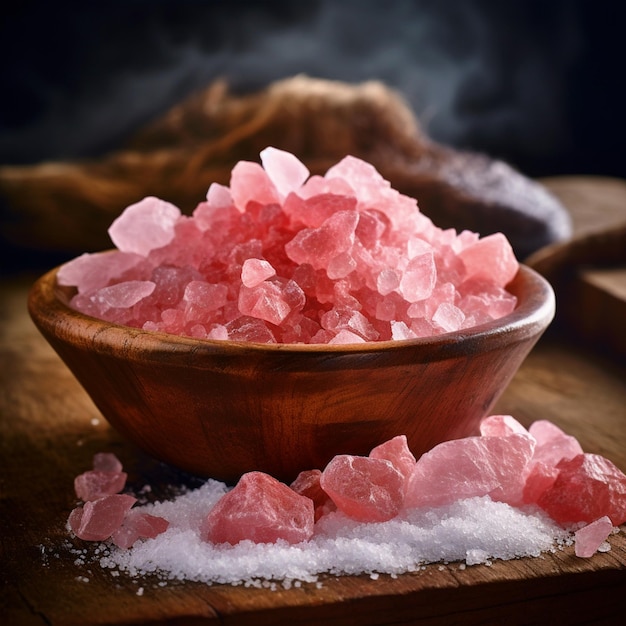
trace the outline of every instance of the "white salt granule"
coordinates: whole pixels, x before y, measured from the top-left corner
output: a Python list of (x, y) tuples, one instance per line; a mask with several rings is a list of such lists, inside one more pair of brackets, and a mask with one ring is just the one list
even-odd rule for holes
[(141, 507), (144, 511), (166, 518), (170, 523), (168, 530), (155, 538), (137, 542), (131, 549), (123, 550), (114, 547), (99, 560), (101, 567), (124, 572), (133, 577), (155, 574), (162, 580), (181, 580), (274, 588), (271, 581), (279, 581), (284, 589), (301, 582), (317, 582), (319, 574), (344, 575), (368, 574), (375, 580), (381, 573), (393, 576), (418, 571), (426, 564), (460, 561), (467, 565), (490, 564), (490, 559), (509, 559), (539, 555), (566, 541), (569, 535), (540, 512), (520, 510), (486, 497), (471, 498), (437, 508), (409, 510), (389, 521), (381, 523), (360, 523), (336, 511), (322, 517), (316, 525), (315, 534), (309, 541), (294, 545), (281, 541), (274, 544), (257, 544), (245, 540), (236, 545), (214, 545), (201, 540), (199, 530), (202, 520), (227, 489), (224, 484), (210, 480), (198, 489), (184, 493), (173, 500)]

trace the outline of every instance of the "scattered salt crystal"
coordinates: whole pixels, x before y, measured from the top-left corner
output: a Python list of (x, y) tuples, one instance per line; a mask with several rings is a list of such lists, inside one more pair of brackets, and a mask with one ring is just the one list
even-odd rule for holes
[(575, 554), (580, 557), (589, 558), (599, 550), (613, 530), (613, 524), (611, 520), (608, 516), (604, 516), (579, 529), (574, 533), (575, 545)]
[[(370, 164), (348, 155), (322, 176), (312, 176), (295, 155), (270, 147), (261, 152), (261, 164), (241, 160), (233, 169), (229, 186), (213, 183), (190, 217), (182, 215), (177, 207), (151, 196), (126, 208), (109, 229), (116, 251), (81, 256), (60, 267), (57, 277), (59, 284), (78, 288), (70, 305), (88, 315), (148, 330), (215, 340), (249, 341), (263, 343), (355, 343), (384, 340), (402, 340), (461, 330), (507, 315), (516, 306), (516, 298), (504, 289), (519, 268), (507, 240), (501, 233), (481, 238), (475, 233), (439, 229), (419, 211), (416, 200), (398, 193)], [(320, 318), (332, 308), (345, 310), (348, 317), (364, 317), (360, 328), (325, 325)], [(363, 331), (368, 324), (377, 331)]]
[(74, 482), (75, 492), (78, 497), (85, 502), (99, 499), (105, 496), (116, 494), (122, 491), (126, 483), (127, 473), (116, 471), (104, 471), (92, 470), (83, 473), (75, 478)]

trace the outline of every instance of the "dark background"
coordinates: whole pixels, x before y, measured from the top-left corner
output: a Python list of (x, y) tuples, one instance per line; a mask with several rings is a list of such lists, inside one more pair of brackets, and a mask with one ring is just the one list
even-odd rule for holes
[(34, 163), (44, 160), (97, 156), (117, 146), (133, 131), (191, 93), (218, 78), (226, 78), (237, 91), (255, 90), (274, 80), (299, 73), (354, 82), (376, 78), (399, 90), (408, 100), (427, 132), (438, 141), (504, 158), (530, 176), (558, 174), (600, 174), (626, 177), (624, 69), (624, 24), (618, 2), (595, 1), (365, 0), (252, 1), (238, 0), (116, 0), (105, 2), (18, 2), (3, 11), (0, 34), (2, 66), (0, 109), (0, 164)]

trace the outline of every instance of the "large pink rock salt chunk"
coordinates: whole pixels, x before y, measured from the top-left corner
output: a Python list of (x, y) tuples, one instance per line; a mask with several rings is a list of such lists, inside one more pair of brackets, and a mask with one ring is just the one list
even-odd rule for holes
[(608, 516), (604, 516), (579, 529), (574, 533), (575, 549), (576, 556), (584, 558), (591, 558), (605, 542), (609, 536), (613, 531), (613, 525), (611, 520)]
[(221, 497), (202, 524), (201, 535), (204, 540), (214, 543), (228, 543), (234, 545), (241, 541), (248, 540), (258, 543), (273, 543), (282, 540), (293, 545), (307, 540), (313, 535), (314, 517), (314, 505), (310, 498), (300, 495), (289, 487), (263, 472), (250, 472), (243, 475), (233, 489)]
[(261, 319), (276, 325), (280, 325), (285, 318), (291, 313), (291, 307), (284, 297), (283, 292), (278, 284), (265, 281), (252, 288), (242, 286), (239, 293), (238, 307), (242, 314), (252, 317)]
[[(483, 436), (506, 436), (514, 434), (519, 434), (531, 436), (529, 432), (520, 422), (510, 415), (490, 415), (482, 420), (480, 424), (480, 434)], [(536, 454), (536, 448), (533, 456)]]
[(111, 535), (112, 542), (117, 546), (123, 549), (129, 548), (140, 538), (147, 539), (154, 538), (163, 533), (169, 528), (169, 521), (159, 516), (155, 516), (137, 509), (130, 509), (126, 515), (121, 525)]
[(357, 201), (355, 197), (329, 193), (325, 193), (307, 198), (301, 198), (298, 194), (292, 193), (286, 198), (283, 206), (283, 210), (291, 219), (292, 223), (300, 223), (309, 228), (319, 228), (326, 220), (339, 211), (356, 211)]
[(207, 191), (206, 197), (207, 201), (213, 208), (222, 209), (230, 207), (233, 203), (232, 196), (229, 187), (218, 183), (211, 183)]
[(387, 460), (399, 471), (406, 483), (412, 473), (416, 463), (416, 458), (409, 449), (406, 435), (399, 435), (389, 440), (382, 443), (372, 449), (369, 455), (370, 458)]
[(276, 271), (269, 262), (263, 259), (249, 258), (244, 261), (242, 266), (241, 275), (242, 284), (246, 287), (253, 288), (272, 276), (276, 275)]
[(432, 317), (432, 322), (444, 332), (453, 332), (458, 330), (462, 327), (465, 320), (465, 315), (462, 310), (450, 303), (442, 302), (437, 308)]
[(318, 469), (304, 470), (300, 472), (294, 481), (290, 484), (290, 488), (300, 495), (310, 498), (313, 502), (314, 506), (314, 518), (316, 522), (324, 515), (329, 512), (337, 509), (334, 503), (327, 493), (323, 490), (320, 483), (322, 472)]
[(320, 480), (321, 487), (331, 498), (339, 510), (352, 519), (364, 522), (382, 522), (394, 518), (400, 511), (404, 500), (405, 482), (403, 475), (389, 460), (351, 455), (337, 455), (331, 460), (322, 473)]
[(613, 525), (618, 526), (626, 521), (626, 475), (609, 460), (597, 454), (583, 453), (571, 459), (563, 459), (556, 466), (558, 473), (554, 482), (538, 499), (537, 503), (553, 520), (562, 525), (575, 524), (581, 522), (589, 523), (605, 515), (609, 517)]
[(583, 449), (576, 438), (566, 433), (553, 423), (546, 420), (539, 420), (532, 423), (529, 428), (529, 432), (536, 440), (537, 444), (533, 458), (533, 463), (540, 462), (553, 466), (563, 459), (571, 459), (578, 455), (583, 453)]
[(106, 541), (121, 526), (127, 513), (136, 502), (136, 498), (123, 494), (116, 494), (103, 497), (97, 500), (86, 502), (84, 506), (73, 510), (68, 520), (71, 529), (78, 538), (89, 541)]
[(529, 429), (529, 434), (534, 437), (537, 443), (530, 466), (530, 470), (524, 488), (524, 503), (536, 503), (544, 492), (548, 490), (554, 483), (558, 474), (557, 464), (564, 459), (571, 459), (584, 452), (579, 442), (572, 436), (567, 434), (554, 424), (546, 420), (539, 420), (532, 423)]
[(141, 201), (126, 208), (122, 214), (114, 220), (108, 231), (114, 245), (121, 251), (146, 256), (150, 251), (164, 246), (170, 243), (174, 237), (175, 225), (181, 215), (180, 210), (172, 204), (154, 197), (146, 197)]
[(126, 485), (127, 473), (120, 471), (112, 471), (90, 470), (75, 477), (74, 482), (74, 486), (77, 497), (84, 501), (91, 501), (99, 499), (105, 496), (116, 494), (122, 491)]
[(444, 442), (439, 444), (419, 458), (409, 479), (405, 504), (408, 507), (431, 507), (449, 504), (460, 499), (488, 495), (494, 500), (502, 501), (512, 505), (517, 505), (521, 502), (523, 485), (528, 464), (532, 456), (535, 444), (532, 438), (523, 434), (513, 434), (503, 437), (472, 437)]
[(279, 194), (284, 197), (289, 193), (293, 191), (297, 191), (309, 177), (309, 170), (296, 156), (289, 152), (277, 149), (273, 147), (268, 147), (261, 151), (260, 156), (263, 167)]
[(461, 251), (459, 255), (465, 266), (467, 277), (489, 280), (503, 286), (509, 283), (515, 276), (519, 268), (519, 264), (508, 240), (502, 233), (495, 233), (478, 240)]

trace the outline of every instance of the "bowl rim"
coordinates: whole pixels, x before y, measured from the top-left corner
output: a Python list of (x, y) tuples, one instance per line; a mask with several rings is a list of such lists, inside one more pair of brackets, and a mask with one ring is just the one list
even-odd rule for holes
[[(516, 308), (508, 315), (467, 329), (414, 339), (375, 341), (350, 344), (258, 343), (254, 342), (195, 338), (122, 325), (90, 316), (70, 307), (63, 286), (58, 285), (56, 278), (61, 266), (57, 266), (37, 279), (29, 291), (27, 306), (32, 320), (44, 335), (57, 337), (66, 341), (88, 340), (94, 349), (113, 343), (126, 346), (137, 345), (136, 339), (141, 339), (141, 351), (145, 353), (189, 350), (195, 353), (206, 351), (212, 354), (231, 354), (256, 352), (282, 354), (300, 354), (311, 353), (321, 355), (369, 354), (432, 347), (455, 349), (466, 351), (487, 341), (512, 340), (520, 341), (543, 332), (554, 318), (556, 306), (554, 290), (548, 281), (531, 267), (520, 263), (518, 271), (506, 288), (519, 298)], [(528, 296), (520, 302), (521, 292)]]

